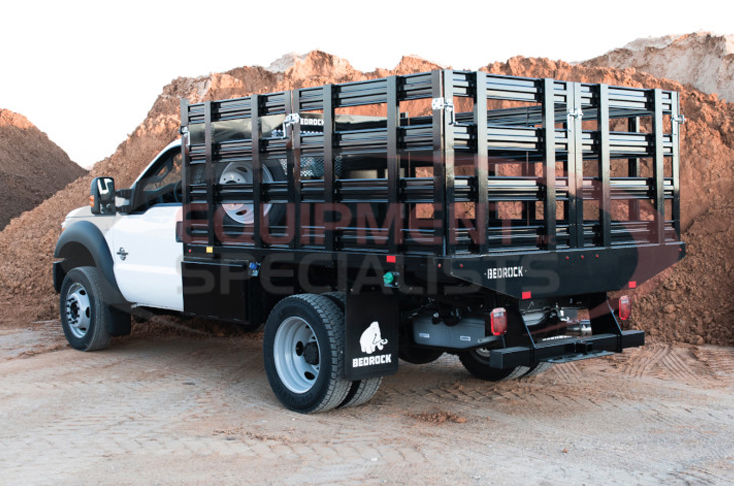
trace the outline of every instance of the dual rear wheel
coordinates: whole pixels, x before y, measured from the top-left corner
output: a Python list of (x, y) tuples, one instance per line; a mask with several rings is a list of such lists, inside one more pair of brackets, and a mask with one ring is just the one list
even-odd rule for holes
[(282, 404), (292, 410), (302, 413), (321, 412), (340, 407), (360, 405), (370, 400), (381, 384), (381, 378), (353, 381), (347, 380), (344, 376), (345, 362), (344, 321), (343, 294), (333, 293), (321, 295), (304, 294), (288, 297), (280, 301), (271, 312), (266, 323), (263, 343), (266, 374), (273, 392)]

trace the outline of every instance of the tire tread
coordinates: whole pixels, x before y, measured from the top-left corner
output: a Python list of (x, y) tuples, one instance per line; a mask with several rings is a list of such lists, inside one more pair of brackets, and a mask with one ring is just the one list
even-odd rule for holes
[(341, 408), (359, 406), (364, 404), (371, 400), (378, 390), (384, 377), (376, 377), (363, 380), (359, 380), (352, 382), (351, 388), (347, 396), (339, 406)]
[(483, 363), (477, 355), (471, 351), (459, 352), (459, 359), (463, 366), (468, 371), (474, 376), (480, 379), (488, 381), (497, 382), (507, 381), (519, 378), (531, 371), (530, 367), (524, 366), (518, 366), (510, 370), (503, 370), (490, 368), (488, 363)]

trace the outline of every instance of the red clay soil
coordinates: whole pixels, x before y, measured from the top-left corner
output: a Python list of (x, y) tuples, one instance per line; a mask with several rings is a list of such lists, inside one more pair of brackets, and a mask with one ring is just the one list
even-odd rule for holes
[(0, 109), (0, 187), (3, 193), (0, 199), (0, 231), (6, 226), (10, 220), (25, 211), (33, 209), (46, 199), (68, 184), (87, 172), (69, 159), (68, 155), (42, 132), (23, 116), (8, 110)]
[[(684, 239), (689, 245), (687, 258), (660, 278), (638, 290), (634, 326), (646, 330), (660, 340), (733, 345), (734, 337), (731, 270), (734, 263), (732, 216), (733, 209), (729, 199), (734, 176), (734, 105), (669, 80), (659, 79), (632, 69), (622, 70), (574, 65), (542, 59), (518, 58), (490, 65), (483, 69), (492, 73), (653, 88), (673, 89), (681, 92), (682, 110), (688, 120), (682, 131), (682, 207)], [(426, 71), (439, 67), (416, 58), (403, 58), (396, 69), (364, 73), (354, 70), (346, 61), (322, 52), (313, 52), (283, 73), (273, 73), (259, 67), (246, 67), (197, 79), (179, 78), (164, 88), (145, 120), (118, 148), (112, 156), (96, 164), (90, 175), (80, 178), (33, 210), (14, 220), (0, 235), (0, 297), (18, 312), (0, 316), (0, 326), (24, 326), (31, 321), (57, 318), (57, 298), (51, 286), (51, 266), (53, 249), (65, 214), (86, 202), (91, 176), (104, 174), (115, 177), (118, 187), (127, 187), (157, 152), (176, 137), (179, 124), (179, 99), (185, 97), (194, 102), (333, 83)]]

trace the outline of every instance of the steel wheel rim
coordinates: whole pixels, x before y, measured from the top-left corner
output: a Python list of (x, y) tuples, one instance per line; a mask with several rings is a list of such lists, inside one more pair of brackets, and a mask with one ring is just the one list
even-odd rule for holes
[[(292, 316), (283, 321), (276, 332), (273, 351), (276, 371), (282, 383), (291, 392), (301, 394), (310, 390), (316, 382), (320, 369), (320, 358), (321, 354), (318, 340), (311, 326), (303, 318)], [(313, 353), (316, 352), (316, 361), (314, 364)]]
[[(253, 184), (253, 171), (251, 162), (231, 162), (224, 170), (220, 179), (220, 185), (237, 184)], [(254, 224), (254, 217), (253, 204), (251, 203), (230, 203), (222, 204), (222, 207), (227, 215), (236, 222), (242, 225), (250, 225)], [(262, 182), (273, 182), (273, 178), (269, 169), (264, 164), (262, 167)], [(267, 215), (273, 205), (264, 203), (263, 208), (264, 215)]]
[(76, 282), (68, 289), (66, 301), (66, 321), (73, 336), (77, 338), (83, 338), (89, 330), (91, 323), (91, 306), (89, 296), (84, 286)]

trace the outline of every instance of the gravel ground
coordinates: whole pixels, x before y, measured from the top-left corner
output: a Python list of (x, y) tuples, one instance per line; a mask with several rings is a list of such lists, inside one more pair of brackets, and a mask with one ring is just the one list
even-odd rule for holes
[(0, 331), (0, 484), (357, 484), (730, 484), (734, 478), (734, 348), (655, 343), (613, 357), (558, 365), (538, 377), (494, 385), (470, 377), (452, 355), (422, 366), (404, 364), (397, 375), (387, 378), (374, 399), (365, 406), (305, 417), (283, 409), (272, 394), (264, 374), (260, 336), (213, 337), (148, 335), (119, 339), (106, 351), (85, 354), (69, 349), (56, 322), (33, 328)]

